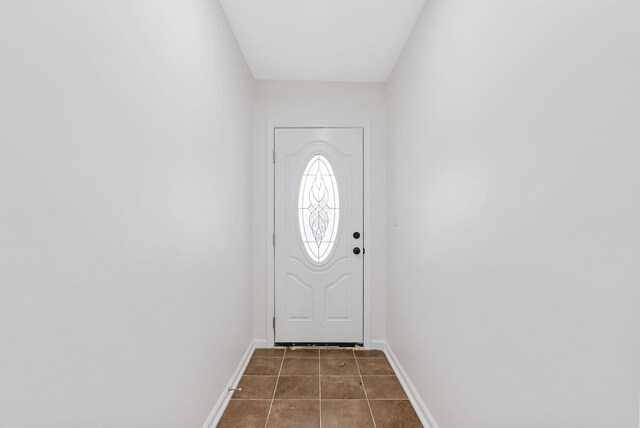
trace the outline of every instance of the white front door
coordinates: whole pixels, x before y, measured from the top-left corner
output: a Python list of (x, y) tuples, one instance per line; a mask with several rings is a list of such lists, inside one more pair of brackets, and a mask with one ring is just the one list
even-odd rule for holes
[(362, 343), (363, 337), (363, 128), (275, 128), (275, 343)]

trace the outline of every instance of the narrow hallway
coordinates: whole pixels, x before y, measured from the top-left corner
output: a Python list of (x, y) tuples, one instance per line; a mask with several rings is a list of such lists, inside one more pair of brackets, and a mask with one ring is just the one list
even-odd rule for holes
[(0, 428), (271, 428), (275, 427), (576, 428), (640, 428), (640, 0), (3, 0), (0, 15)]

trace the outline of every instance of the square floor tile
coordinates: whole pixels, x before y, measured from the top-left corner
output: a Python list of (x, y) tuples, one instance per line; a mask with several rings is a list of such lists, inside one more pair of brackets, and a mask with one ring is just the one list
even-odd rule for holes
[(383, 351), (379, 350), (355, 350), (355, 355), (357, 358), (378, 357), (385, 357), (385, 355)]
[(246, 375), (278, 375), (281, 367), (282, 359), (278, 358), (268, 358), (252, 357), (244, 373)]
[(319, 375), (319, 360), (314, 358), (285, 358), (284, 363), (282, 369), (281, 375), (286, 375), (288, 376), (295, 375), (299, 376), (304, 375)]
[(408, 400), (373, 400), (369, 402), (377, 428), (396, 428), (400, 427), (407, 428), (420, 428), (423, 426), (420, 421), (411, 404)]
[(245, 375), (241, 379), (238, 385), (239, 390), (236, 390), (233, 394), (232, 399), (272, 399), (278, 377), (276, 376), (258, 376)]
[(321, 377), (321, 399), (364, 399), (366, 398), (363, 386), (361, 383), (360, 376), (329, 376), (325, 377)]
[(253, 353), (253, 357), (269, 357), (280, 358), (284, 356), (285, 350), (284, 348), (256, 348)]
[(312, 428), (320, 426), (320, 404), (319, 400), (274, 400), (271, 409), (267, 423), (267, 428), (294, 428), (307, 427)]
[(358, 364), (360, 371), (361, 375), (393, 375), (395, 374), (393, 370), (388, 362), (386, 358), (361, 358), (357, 359)]
[(330, 358), (334, 357), (345, 358), (354, 358), (354, 351), (351, 349), (320, 349), (320, 358)]
[(285, 358), (319, 358), (319, 349), (311, 348), (297, 348), (295, 349), (287, 349), (285, 354)]
[(227, 406), (222, 417), (218, 423), (217, 428), (264, 428), (271, 404), (271, 400), (231, 400)]
[(319, 399), (319, 376), (279, 376), (275, 397), (277, 399)]
[(367, 397), (371, 400), (376, 399), (407, 399), (406, 394), (396, 376), (362, 376)]
[(321, 401), (321, 420), (323, 428), (341, 428), (348, 427), (369, 428), (374, 426), (368, 404), (366, 400), (334, 400), (324, 401)]
[(355, 358), (320, 358), (320, 372), (321, 376), (325, 376), (329, 375), (333, 376), (342, 375), (359, 375), (358, 369)]

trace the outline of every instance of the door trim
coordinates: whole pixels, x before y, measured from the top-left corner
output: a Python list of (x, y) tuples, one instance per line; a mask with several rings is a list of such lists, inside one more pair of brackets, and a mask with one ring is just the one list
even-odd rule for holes
[(355, 120), (351, 121), (335, 120), (324, 120), (322, 121), (269, 121), (267, 125), (266, 169), (267, 173), (266, 182), (267, 188), (266, 237), (267, 253), (266, 304), (267, 347), (274, 347), (274, 330), (272, 324), (275, 314), (275, 254), (272, 239), (275, 229), (275, 170), (272, 155), (275, 145), (275, 129), (280, 128), (359, 128), (363, 130), (364, 146), (363, 160), (364, 182), (364, 207), (363, 246), (366, 250), (364, 261), (363, 306), (363, 344), (365, 348), (371, 348), (372, 300), (372, 272), (371, 255), (375, 244), (372, 239), (372, 206), (371, 167), (372, 163), (371, 150), (371, 120)]

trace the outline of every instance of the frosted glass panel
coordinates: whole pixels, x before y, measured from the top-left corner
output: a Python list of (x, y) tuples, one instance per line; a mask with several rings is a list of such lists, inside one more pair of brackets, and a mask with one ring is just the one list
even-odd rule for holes
[(298, 213), (300, 233), (304, 246), (310, 258), (317, 263), (323, 262), (331, 253), (337, 234), (339, 219), (339, 197), (336, 179), (331, 164), (322, 154), (316, 154), (309, 161), (301, 178), (298, 208)]

